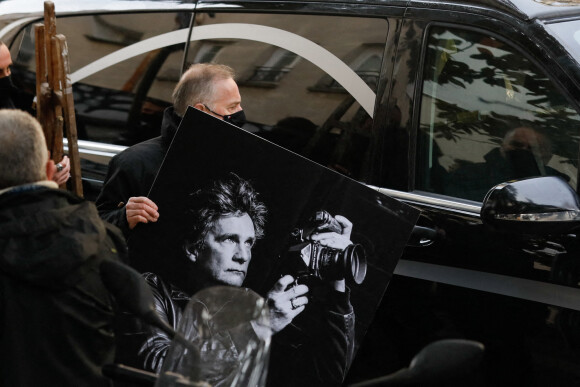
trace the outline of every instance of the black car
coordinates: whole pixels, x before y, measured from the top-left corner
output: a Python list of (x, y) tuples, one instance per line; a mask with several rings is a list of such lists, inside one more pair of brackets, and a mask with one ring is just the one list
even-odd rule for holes
[[(68, 39), (78, 121), (85, 130), (79, 146), (83, 159), (86, 196), (93, 199), (101, 186), (109, 158), (130, 144), (155, 135), (160, 113), (171, 102), (171, 91), (184, 68), (190, 63), (214, 61), (230, 65), (237, 71), (243, 106), (250, 121), (246, 129), (422, 210), (417, 230), (399, 262), (376, 317), (360, 348), (345, 384), (374, 377), (399, 369), (424, 345), (441, 338), (466, 338), (482, 342), (487, 350), (480, 369), (449, 385), (489, 386), (580, 385), (580, 275), (577, 200), (564, 186), (577, 193), (580, 131), (580, 5), (577, 1), (526, 0), (422, 1), (416, 0), (220, 1), (110, 1), (56, 2), (57, 27)], [(34, 65), (32, 25), (40, 19), (42, 10), (24, 0), (0, 1), (0, 38), (10, 46), (14, 62), (13, 81), (32, 90)], [(486, 195), (495, 185), (514, 180), (528, 183), (499, 186), (483, 205)]]

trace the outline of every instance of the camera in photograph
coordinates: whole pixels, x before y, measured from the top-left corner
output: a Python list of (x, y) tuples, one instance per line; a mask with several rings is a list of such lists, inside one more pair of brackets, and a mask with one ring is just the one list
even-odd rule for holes
[(310, 240), (310, 236), (317, 233), (331, 232), (342, 233), (342, 225), (326, 211), (317, 211), (303, 227), (295, 229), (291, 234), (290, 246), (288, 250), (288, 260), (294, 275), (299, 281), (311, 277), (324, 281), (333, 281), (345, 279), (360, 285), (365, 279), (367, 267), (365, 253), (363, 246), (355, 243), (349, 245), (344, 250), (332, 248)]

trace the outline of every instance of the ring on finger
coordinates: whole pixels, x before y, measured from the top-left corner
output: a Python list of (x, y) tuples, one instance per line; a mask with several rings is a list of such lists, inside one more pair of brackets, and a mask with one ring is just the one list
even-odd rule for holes
[(300, 306), (295, 305), (294, 302), (295, 298), (291, 298), (293, 299), (290, 299), (291, 306), (294, 311), (296, 309)]
[(58, 172), (61, 172), (64, 168), (64, 167), (61, 163), (57, 163), (56, 166)]

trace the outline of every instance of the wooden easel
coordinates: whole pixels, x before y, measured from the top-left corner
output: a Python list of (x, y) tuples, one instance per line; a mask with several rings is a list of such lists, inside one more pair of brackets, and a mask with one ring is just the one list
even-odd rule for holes
[(63, 142), (63, 131), (68, 139), (68, 155), (71, 166), (71, 174), (70, 183), (71, 191), (79, 196), (83, 196), (78, 140), (74, 107), (74, 101), (69, 73), (70, 69), (66, 39), (63, 34), (56, 34), (56, 23), (54, 3), (50, 1), (44, 1), (44, 24), (35, 24), (36, 72), (36, 101), (37, 118), (42, 125), (52, 160), (56, 163), (61, 161), (64, 153)]

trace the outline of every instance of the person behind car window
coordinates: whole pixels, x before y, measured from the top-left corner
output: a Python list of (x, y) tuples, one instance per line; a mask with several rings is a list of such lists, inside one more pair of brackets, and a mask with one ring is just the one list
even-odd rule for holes
[[(157, 312), (177, 330), (184, 310), (192, 295), (202, 289), (216, 285), (242, 286), (252, 257), (252, 249), (257, 240), (263, 236), (267, 209), (250, 183), (230, 172), (225, 178), (216, 180), (206, 187), (192, 194), (189, 207), (187, 232), (184, 239), (183, 246), (187, 282), (180, 290), (171, 278), (163, 279), (152, 273), (143, 274), (154, 292)], [(296, 380), (306, 380), (312, 385), (335, 385), (341, 383), (352, 358), (354, 343), (354, 314), (344, 280), (332, 281), (333, 290), (326, 303), (317, 311), (324, 320), (318, 322), (325, 328), (305, 335), (294, 330), (290, 335), (280, 335), (280, 342), (273, 336), (272, 355), (269, 368), (276, 371), (271, 376), (271, 386), (295, 385)], [(130, 323), (130, 318), (124, 332), (119, 335), (121, 352), (117, 361), (155, 372), (160, 372), (172, 340), (159, 329), (139, 323)], [(293, 320), (304, 311), (309, 301), (307, 284), (294, 284), (293, 275), (284, 275), (278, 279), (266, 296), (270, 311), (270, 324), (273, 333), (285, 331)], [(345, 217), (337, 217), (343, 226), (343, 234), (333, 233), (322, 233), (312, 237), (325, 246), (340, 248), (351, 243), (349, 238), (352, 226)], [(238, 350), (223, 350), (221, 362), (229, 362)]]
[(102, 190), (96, 200), (96, 205), (102, 218), (118, 226), (127, 238), (138, 223), (156, 222), (160, 216), (156, 203), (146, 197), (184, 114), (189, 105), (238, 126), (242, 126), (246, 120), (241, 104), (241, 98), (233, 69), (223, 64), (193, 64), (182, 76), (173, 93), (173, 106), (168, 108), (164, 112), (160, 136), (135, 145), (125, 150), (111, 159)]
[(447, 194), (476, 201), (482, 201), (489, 189), (498, 184), (506, 181), (528, 177), (549, 175), (556, 176), (569, 180), (568, 176), (547, 165), (552, 157), (551, 141), (542, 133), (530, 127), (520, 126), (507, 132), (500, 147), (493, 149), (484, 156), (485, 162), (466, 165), (450, 174), (446, 191)]
[(120, 232), (100, 219), (94, 204), (63, 190), (51, 179), (56, 170), (54, 162), (49, 159), (45, 139), (40, 125), (36, 119), (27, 113), (16, 109), (1, 109), (0, 114), (0, 348), (0, 386), (109, 386), (108, 380), (101, 374), (101, 366), (114, 360), (115, 345), (113, 323), (114, 311), (111, 295), (104, 285), (99, 273), (99, 264), (106, 259), (117, 261), (125, 256), (124, 240)]
[[(19, 109), (34, 114), (32, 106), (34, 96), (28, 93), (22, 91), (15, 87), (11, 80), (11, 72), (12, 60), (9, 48), (0, 40), (0, 109)], [(65, 155), (61, 161), (57, 165), (57, 169), (52, 178), (58, 185), (66, 184), (70, 176), (70, 159)]]

